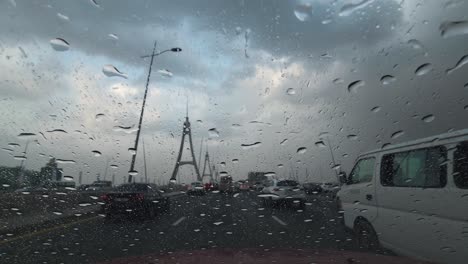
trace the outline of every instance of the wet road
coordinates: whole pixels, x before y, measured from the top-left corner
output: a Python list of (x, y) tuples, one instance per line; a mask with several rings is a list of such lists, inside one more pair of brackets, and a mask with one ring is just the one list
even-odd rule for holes
[(171, 199), (171, 212), (163, 214), (152, 220), (121, 219), (109, 222), (97, 215), (89, 218), (40, 231), (9, 242), (4, 241), (0, 242), (0, 263), (93, 263), (121, 257), (185, 250), (216, 248), (257, 248), (261, 250), (273, 250), (277, 248), (291, 248), (308, 249), (312, 248), (329, 249), (352, 249), (354, 243), (339, 222), (334, 203), (321, 196), (309, 196), (306, 207), (303, 211), (291, 208), (265, 208), (254, 193), (247, 192), (231, 196), (213, 193), (202, 196), (181, 196)]

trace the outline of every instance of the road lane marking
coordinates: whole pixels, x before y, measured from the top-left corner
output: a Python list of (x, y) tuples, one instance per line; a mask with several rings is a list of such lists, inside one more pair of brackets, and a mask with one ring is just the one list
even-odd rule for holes
[(96, 216), (88, 218), (82, 219), (72, 222), (49, 228), (36, 231), (19, 236), (10, 238), (6, 240), (0, 241), (0, 245), (6, 244), (14, 241), (32, 237), (36, 236), (53, 231), (60, 229), (62, 229), (70, 226), (89, 221), (99, 218), (102, 218), (99, 216)]
[(172, 226), (176, 226), (186, 219), (186, 217), (185, 216), (180, 218), (172, 224)]
[(272, 218), (280, 224), (284, 226), (288, 225), (286, 224), (288, 223), (286, 223), (280, 219), (276, 216), (273, 215)]

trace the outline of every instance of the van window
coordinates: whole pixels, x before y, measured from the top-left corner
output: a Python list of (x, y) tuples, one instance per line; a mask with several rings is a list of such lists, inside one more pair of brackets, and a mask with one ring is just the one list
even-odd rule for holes
[(447, 158), (447, 152), (445, 147), (431, 147), (433, 148), (428, 148), (384, 155), (382, 159), (381, 172), (381, 182), (383, 186), (408, 187), (439, 188), (446, 185), (447, 179), (447, 167), (445, 162)]
[(458, 145), (456, 150), (454, 153), (454, 166), (453, 164), (454, 173), (453, 173), (455, 185), (460, 188), (468, 188), (468, 142), (463, 142)]
[(349, 177), (348, 184), (353, 184), (367, 182), (371, 182), (374, 171), (375, 158), (365, 158), (367, 159), (363, 159), (359, 160), (353, 169)]

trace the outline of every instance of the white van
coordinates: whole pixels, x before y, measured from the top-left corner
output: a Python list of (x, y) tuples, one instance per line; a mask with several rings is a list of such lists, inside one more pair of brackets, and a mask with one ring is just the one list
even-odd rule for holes
[(360, 247), (368, 249), (387, 248), (398, 254), (441, 263), (468, 263), (468, 129), (440, 135), (388, 147), (360, 155), (348, 177), (344, 176), (340, 179), (345, 182), (337, 195), (338, 205), (343, 213), (344, 224), (355, 232), (357, 241)]

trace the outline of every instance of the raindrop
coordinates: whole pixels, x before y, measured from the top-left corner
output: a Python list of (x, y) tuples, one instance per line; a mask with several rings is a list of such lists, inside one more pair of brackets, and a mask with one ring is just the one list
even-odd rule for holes
[(449, 69), (447, 69), (446, 73), (449, 74), (450, 74), (456, 70), (462, 67), (466, 64), (468, 63), (468, 55), (464, 55), (463, 57), (459, 59), (459, 60), (454, 67), (453, 67)]
[(404, 131), (401, 130), (397, 131), (393, 133), (392, 132), (391, 139), (395, 139), (402, 136), (403, 134), (404, 136)]
[(334, 21), (331, 19), (324, 19), (326, 20), (322, 20), (321, 22), (324, 26), (325, 25), (329, 24)]
[(160, 69), (162, 70), (158, 70), (158, 73), (162, 76), (168, 78), (172, 77), (173, 75), (173, 73), (166, 69)]
[(285, 145), (287, 143), (288, 139), (283, 139), (280, 143), (280, 145)]
[(21, 133), (16, 137), (21, 138), (23, 138), (28, 139), (36, 137), (36, 134), (32, 133)]
[(128, 150), (131, 155), (135, 155), (136, 153), (136, 149), (134, 148), (129, 148)]
[(63, 176), (63, 179), (66, 181), (73, 181), (74, 180), (73, 176)]
[(214, 222), (213, 224), (217, 226), (222, 224), (224, 222), (221, 221), (219, 222)]
[(224, 162), (220, 162), (220, 165), (223, 167), (227, 166), (226, 165), (226, 163)]
[(435, 118), (435, 116), (431, 114), (427, 115), (422, 118), (422, 122), (423, 121), (425, 122), (428, 123), (432, 122)]
[(358, 80), (353, 82), (348, 85), (348, 92), (352, 93), (356, 93), (358, 89), (359, 88), (365, 85), (365, 82), (361, 80)]
[(58, 211), (54, 211), (56, 212), (53, 212), (53, 214), (58, 215), (62, 215), (63, 213)]
[(424, 46), (420, 43), (421, 42), (415, 39), (409, 39), (407, 43), (414, 49), (422, 49), (423, 47)]
[(421, 76), (426, 74), (430, 72), (431, 70), (432, 72), (432, 64), (428, 63), (426, 63), (421, 65), (416, 69), (415, 73), (417, 76)]
[(340, 170), (341, 166), (340, 164), (336, 164), (331, 168), (335, 170)]
[(264, 174), (264, 176), (271, 177), (271, 176), (275, 176), (277, 174), (274, 172), (268, 172)]
[(65, 51), (69, 50), (70, 46), (70, 45), (67, 41), (62, 38), (56, 38), (51, 40), (50, 39), (50, 44), (54, 50), (59, 51)]
[(357, 10), (361, 9), (365, 7), (369, 4), (373, 2), (375, 0), (363, 0), (357, 3), (351, 3), (343, 5), (339, 13), (339, 16), (348, 16), (350, 15)]
[(334, 85), (335, 84), (340, 84), (344, 82), (344, 80), (340, 78), (337, 78), (332, 81)]
[(120, 168), (119, 167), (119, 166), (115, 164), (110, 165), (110, 167), (114, 169)]
[(453, 21), (451, 22), (445, 22), (441, 24), (439, 28), (441, 33), (442, 38), (447, 38), (461, 35), (468, 34), (468, 21)]
[(96, 158), (97, 157), (98, 157), (102, 155), (102, 153), (101, 152), (97, 150), (93, 150), (92, 152)]
[(113, 40), (118, 40), (119, 39), (117, 35), (110, 33), (112, 34), (108, 34), (108, 37)]
[(394, 76), (390, 75), (386, 75), (382, 77), (381, 78), (380, 80), (383, 85), (387, 85), (397, 80), (396, 79)]
[(90, 1), (94, 6), (99, 8), (100, 6), (97, 2), (96, 0), (90, 0)]
[(247, 144), (241, 144), (242, 149), (246, 150), (249, 149), (259, 147), (261, 144), (261, 142), (253, 142), (255, 143)]
[(56, 162), (60, 164), (74, 164), (76, 163), (75, 160), (58, 159), (57, 159), (56, 158)]
[(236, 193), (232, 196), (235, 198), (239, 196), (240, 194), (241, 193)]
[(134, 128), (134, 126), (128, 126), (130, 127), (122, 126), (114, 126), (113, 129), (113, 131), (120, 132), (118, 131), (122, 131), (128, 134), (130, 134), (134, 132), (138, 131), (138, 128)]
[(79, 206), (84, 207), (92, 205), (91, 203), (79, 203)]
[(13, 149), (5, 148), (3, 148), (1, 149), (7, 152), (13, 152)]
[(218, 132), (216, 128), (212, 128), (208, 130), (208, 134), (210, 138), (220, 137), (219, 136), (219, 130)]
[(67, 22), (69, 21), (69, 17), (63, 14), (59, 13), (57, 13), (57, 17), (64, 21), (68, 21)]
[(228, 176), (228, 173), (225, 171), (221, 171), (220, 174), (220, 176)]
[(279, 168), (283, 168), (285, 166), (282, 164), (278, 164), (277, 167)]
[(8, 184), (2, 184), (2, 188), (3, 187), (7, 188), (11, 186)]
[(134, 170), (130, 171), (127, 173), (132, 176), (134, 176), (138, 175), (138, 171)]
[(202, 124), (204, 122), (201, 120), (196, 120), (197, 123)]
[(315, 146), (320, 147), (321, 148), (326, 147), (325, 143), (322, 141), (317, 141), (316, 143), (315, 141)]
[(307, 150), (307, 148), (305, 147), (301, 147), (297, 149), (297, 153), (300, 154), (304, 154)]
[(295, 95), (296, 93), (295, 89), (293, 88), (288, 88), (286, 92), (288, 95)]
[(61, 129), (52, 129), (54, 130), (47, 131), (45, 132), (52, 133), (67, 133), (65, 130)]
[(391, 143), (385, 143), (380, 147), (383, 149), (387, 148), (387, 147), (391, 146)]
[(124, 73), (118, 70), (115, 66), (108, 64), (109, 65), (105, 65), (102, 70), (103, 74), (107, 76), (108, 77), (112, 77), (116, 76), (117, 77), (121, 77), (125, 79), (129, 78), (128, 77), (127, 74)]
[(16, 156), (14, 156), (14, 159), (19, 160), (26, 160), (27, 158), (27, 157), (20, 155)]
[(308, 21), (310, 19), (312, 10), (312, 6), (308, 3), (302, 3), (304, 4), (299, 4), (295, 6), (294, 11), (296, 18), (302, 22)]
[(233, 158), (232, 163), (238, 163), (240, 161), (238, 159), (234, 159)]
[(351, 134), (346, 137), (350, 140), (357, 140), (358, 138), (358, 136), (353, 134)]
[(99, 113), (98, 115), (97, 113), (95, 117), (96, 121), (100, 121), (106, 116), (102, 113)]
[(381, 109), (381, 107), (377, 106), (374, 107), (370, 110), (374, 113), (376, 113), (380, 111)]

